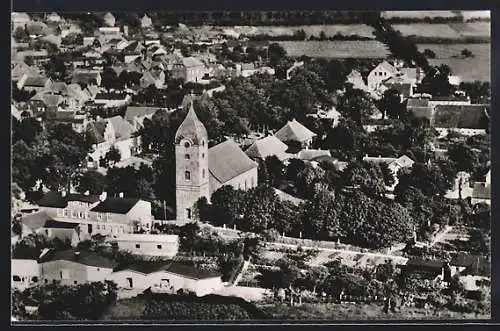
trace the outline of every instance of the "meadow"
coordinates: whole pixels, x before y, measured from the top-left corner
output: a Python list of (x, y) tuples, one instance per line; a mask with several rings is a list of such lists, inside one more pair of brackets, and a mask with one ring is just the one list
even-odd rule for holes
[(289, 56), (298, 57), (305, 55), (311, 57), (334, 58), (385, 58), (390, 54), (387, 48), (383, 43), (373, 40), (367, 41), (283, 41), (279, 43), (286, 51)]

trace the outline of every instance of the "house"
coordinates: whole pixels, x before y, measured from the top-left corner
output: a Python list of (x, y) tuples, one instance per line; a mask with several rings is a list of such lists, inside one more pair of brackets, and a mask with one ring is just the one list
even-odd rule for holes
[[(135, 136), (135, 130), (133, 126), (121, 116), (119, 115), (106, 119), (104, 124), (100, 122), (96, 129), (101, 131), (97, 133), (98, 144), (95, 147), (95, 151), (90, 154), (94, 160), (98, 160), (106, 154), (113, 145), (120, 153), (121, 160), (126, 159), (130, 157), (139, 150), (140, 144), (140, 136)], [(103, 127), (105, 131), (102, 131)]]
[(191, 103), (189, 111), (177, 131), (175, 136), (176, 184), (177, 218), (181, 220), (192, 219), (192, 209), (196, 201), (201, 197), (210, 198), (211, 194), (223, 185), (231, 185), (236, 189), (247, 190), (257, 185), (257, 164), (248, 157), (233, 140), (227, 140), (208, 149), (208, 134), (203, 124), (198, 118)]
[(153, 256), (172, 257), (177, 254), (179, 247), (179, 238), (177, 235), (159, 234), (119, 234), (114, 240), (117, 244), (118, 248), (121, 250), (127, 251), (133, 254), (147, 256)]
[(368, 88), (373, 91), (377, 90), (381, 85), (383, 81), (390, 77), (394, 76), (398, 73), (398, 69), (387, 61), (383, 61), (383, 62), (376, 66), (368, 75), (367, 80), (368, 84)]
[(51, 217), (54, 218), (61, 218), (68, 222), (73, 222), (78, 223), (89, 218), (89, 209), (95, 206), (99, 203), (99, 196), (73, 193), (68, 193), (65, 191), (60, 192), (56, 191), (48, 191), (37, 203), (41, 210)]
[(477, 183), (474, 183), (473, 189), (471, 197), (471, 204), (474, 205), (481, 203), (485, 203), (489, 205), (491, 204), (491, 184), (489, 183), (475, 182)]
[(366, 92), (371, 92), (371, 91), (366, 84), (360, 72), (356, 70), (352, 70), (349, 74), (346, 79), (347, 82), (353, 85), (353, 88), (362, 90)]
[(21, 217), (22, 231), (22, 238), (30, 234), (36, 234), (45, 236), (47, 239), (51, 240), (56, 238), (64, 242), (69, 241), (74, 247), (80, 241), (79, 232), (79, 223), (63, 221), (64, 220), (56, 220), (55, 217), (50, 216), (44, 211), (38, 212), (26, 215)]
[(374, 163), (379, 164), (386, 164), (391, 171), (393, 175), (394, 181), (393, 185), (385, 188), (392, 192), (398, 183), (397, 174), (401, 168), (410, 168), (413, 166), (414, 162), (412, 159), (405, 155), (398, 158), (386, 157), (382, 157), (380, 156), (376, 157), (372, 157), (365, 155), (361, 161)]
[(88, 70), (78, 69), (73, 72), (72, 77), (71, 83), (84, 84), (88, 86), (89, 85), (95, 85), (100, 86), (101, 84), (102, 79), (99, 71), (93, 70)]
[(105, 200), (100, 202), (94, 207), (89, 210), (90, 218), (87, 228), (83, 227), (82, 232), (87, 233), (91, 235), (97, 233), (104, 235), (115, 235), (127, 233), (131, 233), (139, 228), (150, 229), (153, 218), (151, 214), (151, 203), (137, 198), (107, 197)]
[(97, 105), (101, 105), (105, 108), (117, 108), (124, 107), (131, 103), (131, 95), (124, 93), (107, 93), (101, 92), (96, 95), (93, 102)]
[(466, 275), (461, 277), (460, 275), (459, 280), (463, 287), (464, 288), (466, 297), (472, 299), (480, 300), (482, 296), (483, 291), (491, 286), (491, 279), (490, 277), (471, 275)]
[(141, 18), (141, 28), (144, 29), (148, 29), (152, 27), (153, 23), (152, 24), (152, 20), (147, 14), (143, 14), (145, 15)]
[(11, 273), (12, 277), (11, 282), (11, 287), (18, 290), (22, 291), (31, 286), (39, 285), (40, 279), (40, 269), (37, 260), (38, 257), (22, 258), (13, 256), (11, 260)]
[(478, 255), (473, 255), (464, 253), (460, 253), (453, 256), (450, 262), (451, 269), (453, 274), (458, 273), (461, 275), (465, 275), (484, 276), (491, 277), (491, 262), (486, 258), (482, 256)]
[(13, 31), (14, 31), (19, 27), (25, 28), (25, 27), (31, 20), (30, 16), (27, 13), (13, 12), (11, 14), (11, 22)]
[(67, 124), (71, 125), (72, 129), (77, 132), (81, 133), (85, 132), (88, 126), (91, 122), (89, 114), (87, 112), (79, 110), (79, 111), (64, 110), (59, 108), (58, 110), (52, 113), (47, 111), (46, 116), (46, 121), (49, 122), (49, 121), (54, 122)]
[(273, 75), (275, 74), (275, 70), (272, 68), (265, 66), (260, 66), (256, 63), (243, 63), (239, 64), (236, 64), (236, 75), (239, 76), (245, 77), (249, 77), (255, 74), (262, 73), (266, 74)]
[(439, 277), (446, 281), (451, 278), (451, 273), (448, 265), (444, 262), (440, 260), (428, 260), (420, 258), (409, 258), (406, 264), (401, 266), (401, 271), (403, 275), (407, 275), (415, 273), (421, 275), (425, 278), (430, 280), (434, 280)]
[(178, 263), (166, 262), (160, 262), (154, 263), (151, 262), (147, 263), (134, 264), (114, 272), (107, 279), (115, 282), (119, 288), (130, 289), (146, 289), (151, 288), (151, 290), (157, 292), (176, 293), (180, 290), (193, 292), (198, 296), (203, 296), (217, 291), (223, 286), (220, 274), (197, 269), (191, 266)]
[(114, 16), (109, 12), (105, 14), (103, 18), (104, 22), (105, 25), (109, 27), (114, 27), (116, 22), (116, 20)]
[(30, 91), (40, 92), (47, 89), (52, 85), (52, 81), (51, 79), (47, 77), (42, 75), (37, 75), (39, 76), (30, 76), (26, 78), (21, 86), (18, 86), (18, 88), (23, 88), (27, 91), (32, 92)]
[(272, 135), (263, 138), (255, 141), (245, 152), (249, 157), (255, 160), (260, 159), (264, 160), (266, 157), (274, 155), (282, 161), (292, 156), (286, 153), (288, 146), (280, 140)]
[(485, 135), (489, 127), (490, 119), (489, 120), (490, 105), (486, 104), (474, 104), (472, 105), (439, 105), (435, 106), (431, 121), (431, 126), (435, 128), (439, 133), (440, 137), (446, 136), (449, 132), (453, 131), (466, 136), (481, 135)]
[(164, 111), (164, 109), (153, 107), (132, 106), (128, 106), (125, 113), (124, 118), (127, 121), (133, 126), (136, 131), (143, 126), (144, 119), (151, 119), (157, 111)]
[(148, 70), (150, 71), (145, 71), (140, 79), (140, 84), (141, 88), (146, 88), (151, 85), (153, 85), (158, 89), (160, 89), (164, 87), (165, 81), (165, 73), (161, 70)]
[(172, 77), (177, 79), (178, 78), (182, 79), (186, 82), (197, 82), (202, 80), (204, 76), (209, 74), (209, 70), (202, 61), (194, 57), (185, 57), (178, 61), (172, 66)]
[(292, 141), (297, 142), (307, 149), (311, 146), (313, 138), (316, 137), (316, 134), (308, 129), (300, 123), (294, 119), (290, 121), (279, 130), (275, 133), (275, 137), (285, 143)]
[(43, 284), (56, 283), (63, 285), (73, 285), (91, 282), (103, 282), (111, 274), (116, 263), (106, 258), (96, 254), (84, 251), (78, 251), (70, 249), (61, 251), (51, 250), (46, 253), (39, 258), (38, 262), (40, 266), (40, 276)]
[(48, 15), (47, 14), (46, 20), (47, 22), (52, 23), (59, 23), (63, 20), (62, 19), (58, 14), (53, 12)]

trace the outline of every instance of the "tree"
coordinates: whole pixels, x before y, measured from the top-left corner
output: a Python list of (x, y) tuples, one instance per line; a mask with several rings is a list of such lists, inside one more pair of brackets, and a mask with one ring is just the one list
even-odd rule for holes
[(385, 119), (386, 115), (391, 118), (398, 118), (405, 115), (406, 109), (405, 105), (401, 102), (401, 98), (398, 91), (395, 89), (389, 89), (384, 92), (382, 98), (378, 102), (377, 108), (383, 113)]
[(101, 85), (107, 89), (108, 91), (117, 87), (118, 79), (118, 77), (115, 71), (110, 67), (105, 67), (101, 75)]
[(285, 57), (286, 57), (286, 52), (284, 48), (280, 45), (276, 43), (272, 43), (268, 48), (268, 53), (270, 65), (275, 68), (281, 60)]
[(370, 196), (382, 196), (385, 192), (385, 186), (384, 175), (379, 165), (374, 163), (364, 162), (350, 162), (342, 174), (342, 178), (345, 186), (353, 186), (359, 188), (361, 191)]
[(453, 179), (443, 173), (442, 169), (439, 165), (433, 164), (414, 163), (411, 169), (401, 169), (398, 174), (398, 183), (395, 189), (395, 194), (398, 195), (402, 194), (411, 187), (418, 189), (425, 195), (431, 197), (437, 195), (444, 195), (452, 186)]
[(464, 171), (469, 172), (474, 169), (478, 162), (477, 158), (475, 153), (470, 146), (469, 146), (464, 142), (458, 142), (460, 143), (455, 143), (449, 146), (447, 154), (449, 158), (454, 164), (457, 171)]
[(452, 95), (454, 91), (454, 87), (449, 83), (449, 77), (451, 74), (451, 70), (449, 66), (443, 64), (438, 67), (432, 67), (423, 79), (418, 89), (420, 93), (427, 93), (433, 96), (448, 96)]
[(99, 195), (105, 190), (106, 186), (106, 177), (99, 172), (95, 171), (86, 171), (79, 180), (78, 190), (80, 193), (84, 193), (88, 190), (91, 195)]
[(233, 186), (225, 185), (214, 192), (211, 197), (212, 211), (214, 224), (219, 226), (225, 224), (229, 226), (232, 226), (240, 223), (240, 219), (243, 217), (245, 209), (244, 192), (239, 190), (234, 190)]
[(121, 154), (119, 150), (113, 145), (110, 149), (105, 155), (104, 159), (106, 160), (106, 164), (110, 163), (113, 164), (120, 161), (121, 159)]
[(491, 87), (489, 82), (473, 81), (475, 82), (460, 82), (459, 89), (465, 92), (471, 99), (471, 103), (478, 103), (482, 102), (487, 101), (487, 99), (491, 97)]
[(62, 57), (57, 55), (52, 55), (49, 60), (44, 66), (45, 70), (48, 77), (54, 80), (59, 81), (63, 80), (66, 77), (67, 73), (67, 68)]
[(267, 229), (272, 222), (275, 211), (277, 197), (274, 189), (270, 186), (264, 184), (251, 189), (245, 194), (245, 200), (246, 204), (242, 221), (242, 223), (238, 228), (256, 233), (260, 233)]
[(288, 164), (286, 168), (286, 179), (289, 180), (296, 180), (297, 177), (300, 172), (306, 167), (305, 163), (301, 159), (293, 158), (288, 160)]
[(303, 226), (304, 236), (316, 240), (325, 240), (336, 239), (343, 237), (343, 233), (338, 216), (338, 211), (334, 201), (335, 197), (333, 193), (325, 188), (322, 188), (316, 192), (310, 201), (306, 203), (306, 207), (303, 219)]
[(433, 51), (429, 49), (425, 49), (423, 52), (423, 55), (428, 58), (433, 59), (436, 57), (435, 51), (434, 53)]
[(362, 119), (365, 119), (373, 115), (376, 109), (374, 102), (369, 94), (364, 91), (359, 89), (353, 88), (351, 84), (348, 84), (344, 92), (338, 98), (337, 106), (337, 110), (345, 117), (351, 119), (357, 123), (361, 124)]
[(463, 49), (461, 52), (461, 55), (466, 58), (473, 57), (474, 57), (474, 55), (471, 51), (467, 49)]
[(314, 195), (315, 185), (318, 183), (324, 183), (324, 178), (325, 172), (322, 168), (318, 167), (314, 167), (308, 164), (297, 176), (297, 186), (298, 192), (300, 196), (306, 198)]

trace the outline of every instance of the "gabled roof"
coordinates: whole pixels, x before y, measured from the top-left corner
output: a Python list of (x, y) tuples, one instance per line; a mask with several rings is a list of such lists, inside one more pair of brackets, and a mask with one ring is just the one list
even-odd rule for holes
[(91, 204), (97, 202), (99, 199), (99, 197), (94, 195), (87, 195), (75, 193), (70, 193), (63, 197), (61, 192), (53, 191), (49, 191), (38, 201), (38, 205), (43, 207), (62, 208), (67, 208), (68, 202), (72, 201), (76, 201), (85, 202)]
[(97, 144), (105, 142), (104, 135), (106, 129), (107, 123), (106, 121), (95, 121), (97, 122), (90, 123), (88, 127), (88, 130), (93, 133), (94, 136)]
[(288, 148), (288, 146), (284, 143), (274, 136), (271, 135), (255, 141), (245, 152), (249, 157), (254, 158), (261, 158), (263, 159), (269, 156), (275, 155), (279, 158), (284, 156), (285, 153)]
[(50, 78), (48, 78), (44, 76), (41, 75), (37, 76), (33, 76), (27, 77), (27, 78), (24, 84), (25, 88), (26, 86), (39, 87), (45, 87), (45, 85), (49, 79)]
[(246, 172), (251, 169), (257, 167), (257, 164), (248, 157), (233, 140), (228, 140), (210, 148), (208, 152), (208, 165), (210, 173), (222, 184), (239, 175)]
[(22, 217), (21, 220), (22, 224), (31, 229), (31, 230), (35, 230), (40, 228), (44, 226), (47, 221), (53, 219), (44, 211), (28, 214)]
[(198, 118), (194, 110), (193, 104), (191, 102), (190, 108), (185, 118), (179, 127), (176, 133), (175, 138), (175, 144), (179, 143), (182, 139), (186, 138), (190, 140), (194, 144), (201, 144), (203, 140), (206, 143), (208, 136), (206, 129), (202, 122)]
[(125, 113), (124, 117), (127, 121), (131, 122), (135, 119), (134, 118), (147, 116), (155, 114), (159, 109), (158, 107), (153, 107), (133, 106), (128, 106)]
[(141, 200), (137, 198), (118, 198), (110, 197), (103, 201), (98, 204), (98, 205), (91, 209), (91, 211), (105, 213), (126, 214)]
[(331, 154), (329, 150), (321, 150), (307, 149), (303, 149), (305, 150), (301, 150), (298, 154), (298, 158), (300, 159), (309, 161), (319, 157), (324, 156), (331, 157)]
[(489, 111), (490, 105), (480, 104), (476, 104), (472, 105), (436, 105), (434, 116), (432, 123), (434, 127), (445, 128), (456, 128), (479, 129), (487, 129), (489, 122)]
[(283, 142), (290, 141), (294, 141), (303, 142), (308, 140), (316, 136), (316, 134), (308, 129), (300, 123), (294, 119), (290, 121), (278, 131), (276, 132), (275, 136)]
[(396, 74), (398, 70), (391, 64), (384, 60), (383, 62), (382, 62), (373, 69), (372, 72), (376, 70), (383, 70), (387, 71), (392, 74)]
[(182, 65), (186, 67), (195, 67), (204, 66), (203, 62), (198, 59), (199, 58), (193, 57), (186, 57), (182, 58)]
[(117, 115), (108, 119), (109, 123), (110, 122), (113, 127), (115, 132), (115, 136), (117, 140), (122, 140), (130, 138), (134, 132), (135, 131), (133, 126), (121, 116)]
[(480, 182), (476, 182), (473, 187), (472, 198), (477, 199), (491, 199), (491, 184), (484, 183)]
[(77, 252), (72, 249), (60, 251), (52, 250), (48, 252), (39, 259), (38, 263), (43, 263), (60, 260), (73, 262), (78, 263), (89, 266), (99, 267), (111, 269), (115, 267), (116, 263), (102, 256), (84, 251)]

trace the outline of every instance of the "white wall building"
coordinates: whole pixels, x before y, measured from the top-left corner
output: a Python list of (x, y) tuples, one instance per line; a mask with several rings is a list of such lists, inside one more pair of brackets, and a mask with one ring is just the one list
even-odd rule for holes
[(116, 237), (115, 240), (120, 250), (128, 251), (133, 254), (149, 256), (155, 256), (172, 257), (177, 254), (179, 247), (179, 238), (177, 235), (155, 234), (121, 234)]

